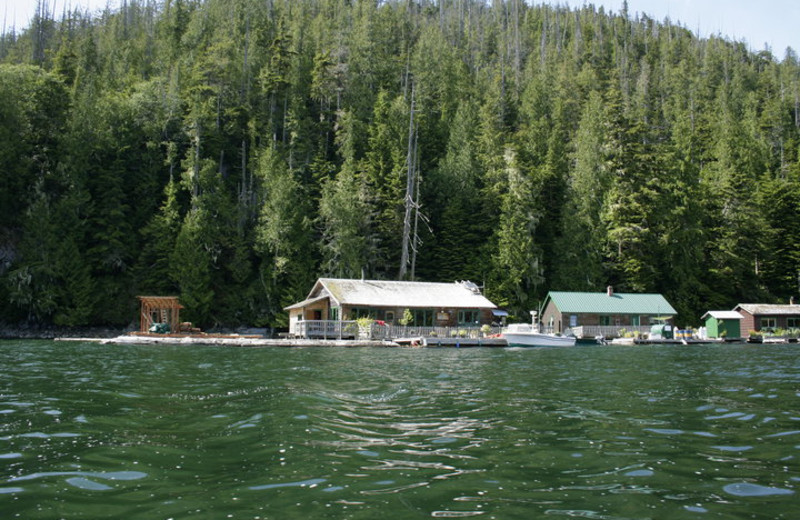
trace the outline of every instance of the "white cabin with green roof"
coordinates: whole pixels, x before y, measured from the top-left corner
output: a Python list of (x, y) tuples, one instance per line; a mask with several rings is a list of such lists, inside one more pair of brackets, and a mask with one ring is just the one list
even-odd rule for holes
[(541, 320), (545, 329), (557, 333), (562, 333), (569, 328), (579, 337), (617, 336), (621, 330), (644, 333), (649, 332), (652, 324), (656, 322), (671, 321), (678, 313), (661, 294), (615, 293), (612, 287), (608, 287), (606, 292), (570, 292), (552, 291), (548, 294)]

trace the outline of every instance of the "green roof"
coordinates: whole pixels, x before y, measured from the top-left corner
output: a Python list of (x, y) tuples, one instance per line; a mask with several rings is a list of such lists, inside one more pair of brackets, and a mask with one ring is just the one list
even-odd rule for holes
[(674, 315), (678, 313), (661, 294), (614, 293), (610, 296), (605, 292), (563, 292), (551, 291), (548, 296), (553, 302), (561, 313), (590, 314), (628, 314), (661, 315)]

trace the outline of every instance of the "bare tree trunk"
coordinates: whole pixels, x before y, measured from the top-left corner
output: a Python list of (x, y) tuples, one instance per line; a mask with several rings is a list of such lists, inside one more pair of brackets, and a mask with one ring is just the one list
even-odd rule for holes
[(192, 167), (193, 174), (192, 179), (192, 197), (193, 205), (200, 192), (199, 187), (200, 158), (201, 156), (201, 123), (198, 118), (195, 122), (195, 134), (193, 138), (194, 152), (194, 163)]
[(245, 221), (249, 219), (250, 215), (250, 198), (249, 185), (247, 177), (247, 161), (246, 157), (247, 153), (246, 140), (244, 137), (241, 142), (241, 167), (242, 173), (239, 197), (239, 203), (240, 207), (239, 211), (241, 216), (239, 224), (243, 229)]
[(415, 103), (415, 85), (412, 80), (408, 147), (407, 162), (407, 182), (405, 196), (405, 213), (403, 227), (401, 259), (398, 276), (398, 280), (403, 280), (406, 276), (407, 270), (409, 263), (409, 245), (411, 230), (411, 216), (414, 204), (413, 200), (415, 191), (414, 187), (416, 166), (415, 161), (414, 145), (415, 141), (415, 123), (414, 119)]
[(421, 180), (419, 177), (419, 171), (417, 167), (419, 160), (417, 156), (418, 150), (418, 135), (415, 131), (414, 141), (415, 171), (415, 177), (416, 189), (414, 205), (414, 224), (413, 235), (411, 243), (412, 252), (411, 261), (411, 269), (410, 278), (413, 282), (415, 279), (415, 271), (417, 254), (420, 243), (418, 232), (420, 213), (419, 209), (420, 191), (420, 186)]
[(800, 128), (800, 96), (796, 89), (795, 94), (794, 112), (795, 118), (795, 126), (799, 128)]

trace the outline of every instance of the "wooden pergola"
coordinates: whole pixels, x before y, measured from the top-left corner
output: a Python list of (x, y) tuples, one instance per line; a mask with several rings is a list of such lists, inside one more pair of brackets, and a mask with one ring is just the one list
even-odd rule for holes
[(175, 296), (137, 296), (141, 303), (140, 322), (140, 331), (146, 333), (154, 323), (165, 323), (169, 324), (171, 333), (178, 333), (180, 324), (180, 311), (183, 307)]

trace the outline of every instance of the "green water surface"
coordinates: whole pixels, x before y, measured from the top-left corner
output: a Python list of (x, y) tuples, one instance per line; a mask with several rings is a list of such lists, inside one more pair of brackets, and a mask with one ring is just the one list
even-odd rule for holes
[(629, 519), (800, 518), (800, 346), (698, 346), (584, 347), (553, 349), (245, 348), (174, 346), (106, 346), (98, 344), (0, 341), (0, 518), (49, 519), (285, 519), (552, 518)]

